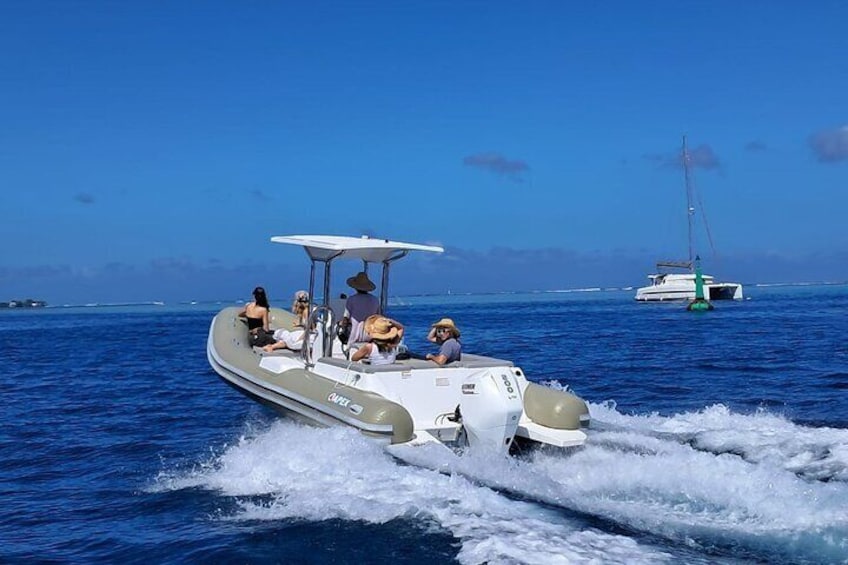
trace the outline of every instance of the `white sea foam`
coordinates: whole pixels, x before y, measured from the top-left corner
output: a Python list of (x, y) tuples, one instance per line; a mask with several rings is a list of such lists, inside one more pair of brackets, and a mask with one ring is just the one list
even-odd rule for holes
[[(662, 562), (671, 560), (671, 554), (621, 535), (607, 533), (566, 516), (556, 508), (511, 499), (460, 474), (446, 474), (425, 468), (401, 465), (377, 444), (348, 429), (313, 429), (282, 421), (254, 437), (246, 437), (209, 463), (188, 472), (162, 472), (155, 488), (165, 490), (200, 487), (217, 491), (226, 496), (241, 497), (240, 511), (227, 519), (268, 521), (289, 519), (315, 521), (335, 519), (381, 523), (400, 518), (418, 521), (423, 529), (434, 526), (446, 530), (463, 542), (458, 558), (465, 563), (570, 563), (596, 561), (608, 563)], [(467, 459), (465, 470), (470, 476), (487, 468), (514, 480), (518, 479), (516, 462), (505, 459), (496, 463)], [(267, 495), (257, 502), (255, 495)]]
[[(459, 558), (464, 563), (499, 562), (534, 563), (579, 562), (658, 562), (683, 560), (715, 561), (717, 555), (746, 555), (762, 560), (848, 561), (848, 482), (812, 480), (822, 468), (831, 480), (844, 477), (848, 439), (844, 430), (806, 428), (770, 414), (739, 415), (721, 406), (669, 417), (623, 415), (610, 405), (589, 406), (599, 430), (590, 430), (590, 443), (568, 455), (545, 449), (526, 459), (480, 457), (472, 453), (462, 457), (445, 456), (444, 450), (412, 450), (406, 460), (414, 466), (400, 465), (379, 446), (349, 429), (314, 429), (279, 420), (268, 430), (252, 433), (193, 471), (164, 473), (156, 483), (160, 489), (206, 488), (240, 500), (240, 510), (230, 520), (346, 520), (383, 523), (400, 518), (443, 529), (462, 541)], [(587, 516), (649, 534), (635, 538), (607, 532)], [(670, 546), (653, 546), (648, 540), (652, 534), (671, 541)]]
[(717, 454), (730, 453), (738, 455), (747, 461), (786, 470), (810, 479), (848, 481), (848, 430), (833, 428), (812, 428), (796, 424), (785, 418), (762, 410), (750, 415), (733, 413), (726, 406), (718, 404), (697, 412), (678, 414), (672, 417), (665, 417), (654, 414), (646, 416), (628, 416), (617, 413), (613, 405), (591, 405), (592, 418), (600, 425), (670, 438), (689, 443), (696, 448)]
[[(699, 545), (711, 544), (740, 545), (759, 555), (802, 555), (813, 561), (848, 561), (848, 485), (844, 482), (848, 458), (848, 431), (828, 428), (808, 428), (762, 411), (752, 415), (735, 414), (719, 404), (699, 412), (671, 416), (624, 416), (609, 406), (591, 405), (592, 416), (611, 430), (593, 434), (587, 447), (568, 460), (543, 455), (535, 460), (537, 470), (561, 481), (570, 503), (590, 513), (606, 516), (639, 529)], [(832, 481), (810, 480), (824, 476)]]

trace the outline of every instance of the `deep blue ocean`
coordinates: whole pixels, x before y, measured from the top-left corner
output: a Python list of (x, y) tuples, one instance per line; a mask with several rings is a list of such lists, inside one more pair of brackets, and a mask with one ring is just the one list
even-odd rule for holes
[(447, 474), (397, 461), (366, 438), (346, 428), (317, 429), (282, 419), (223, 383), (207, 364), (205, 346), (210, 320), (222, 304), (0, 310), (0, 384), (3, 394), (0, 443), (0, 562), (109, 563), (657, 563), (848, 563), (848, 285), (793, 288), (746, 288), (747, 301), (717, 303), (713, 313), (687, 313), (681, 304), (636, 304), (631, 291), (402, 298), (389, 311), (407, 326), (407, 344), (414, 350), (431, 351), (424, 339), (430, 323), (449, 315), (461, 329), (465, 351), (512, 359), (532, 380), (570, 388), (588, 401), (593, 421), (586, 447), (565, 453), (541, 450), (514, 458), (464, 459)]

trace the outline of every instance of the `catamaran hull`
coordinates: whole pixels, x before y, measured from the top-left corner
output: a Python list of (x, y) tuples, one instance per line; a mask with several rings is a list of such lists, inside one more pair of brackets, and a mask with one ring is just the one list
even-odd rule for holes
[[(653, 285), (637, 289), (635, 300), (642, 302), (656, 302), (684, 300), (695, 300), (695, 288), (693, 282), (690, 289), (689, 285), (677, 287), (672, 287), (668, 285)], [(704, 285), (704, 292), (706, 300), (743, 300), (743, 285), (732, 283), (716, 283)]]

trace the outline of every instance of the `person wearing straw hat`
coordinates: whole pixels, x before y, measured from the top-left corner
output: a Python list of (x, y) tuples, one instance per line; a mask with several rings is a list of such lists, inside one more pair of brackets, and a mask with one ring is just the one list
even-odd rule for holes
[(460, 332), (451, 318), (444, 318), (433, 324), (427, 337), (429, 341), (440, 344), (440, 351), (436, 354), (427, 354), (425, 359), (433, 361), (439, 365), (444, 365), (461, 359), (461, 343), (459, 342)]
[(350, 334), (346, 343), (351, 344), (367, 341), (368, 337), (363, 329), (363, 323), (369, 316), (379, 313), (380, 305), (379, 300), (374, 295), (370, 294), (376, 287), (365, 272), (360, 272), (354, 276), (347, 279), (347, 284), (357, 292), (346, 299), (342, 325), (350, 327)]
[(351, 361), (366, 361), (373, 365), (385, 365), (394, 363), (397, 357), (398, 346), (402, 339), (404, 330), (403, 326), (398, 322), (389, 318), (376, 314), (368, 317), (364, 323), (364, 329), (370, 337), (370, 341), (362, 345), (351, 357)]

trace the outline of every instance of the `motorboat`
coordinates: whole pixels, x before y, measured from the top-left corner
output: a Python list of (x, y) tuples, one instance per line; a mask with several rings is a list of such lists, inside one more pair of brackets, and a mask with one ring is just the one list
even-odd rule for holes
[[(687, 202), (688, 236), (688, 261), (658, 261), (656, 266), (659, 273), (648, 275), (651, 284), (637, 289), (635, 300), (642, 302), (653, 302), (681, 300), (693, 301), (696, 297), (696, 281), (695, 266), (701, 262), (695, 251), (694, 237), (695, 229), (694, 187), (691, 170), (691, 159), (684, 135), (681, 156), (684, 172)], [(743, 287), (740, 283), (728, 282), (716, 282), (712, 275), (702, 275), (704, 287), (704, 299), (708, 301), (717, 300), (743, 300)], [(708, 236), (710, 235), (705, 216), (703, 222)], [(682, 272), (665, 272), (671, 269), (684, 271)]]
[[(212, 368), (226, 382), (248, 396), (284, 414), (320, 426), (347, 425), (390, 446), (442, 445), (457, 454), (469, 449), (508, 453), (526, 445), (545, 445), (567, 449), (585, 444), (590, 418), (586, 402), (571, 393), (531, 382), (521, 369), (508, 360), (463, 352), (460, 360), (442, 366), (414, 355), (401, 355), (390, 365), (373, 365), (351, 361), (351, 349), (340, 340), (338, 306), (333, 304), (332, 269), (339, 260), (361, 261), (362, 270), (381, 269), (379, 302), (381, 312), (385, 312), (388, 300), (390, 267), (410, 253), (443, 253), (442, 247), (371, 238), (325, 235), (272, 236), (271, 242), (302, 247), (310, 260), (309, 291), (311, 314), (307, 323), (308, 335), (299, 351), (281, 349), (270, 352), (249, 345), (247, 326), (238, 307), (225, 307), (212, 319), (207, 342), (207, 357)], [(289, 311), (271, 307), (271, 328), (289, 328), (295, 319)], [(322, 301), (314, 300), (316, 287), (321, 286)]]

